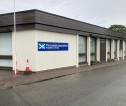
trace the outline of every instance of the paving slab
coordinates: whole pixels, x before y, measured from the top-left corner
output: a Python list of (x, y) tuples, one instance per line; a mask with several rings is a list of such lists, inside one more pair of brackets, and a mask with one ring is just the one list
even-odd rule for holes
[(14, 75), (13, 71), (7, 70), (0, 70), (0, 89), (5, 89), (10, 88), (16, 86), (28, 84), (37, 82), (51, 79), (60, 77), (73, 74), (85, 71), (85, 72), (88, 71), (93, 71), (95, 69), (102, 68), (114, 65), (123, 64), (126, 62), (126, 60), (119, 60), (121, 61), (110, 62), (96, 65), (90, 66), (83, 66), (76, 68), (76, 67), (61, 69), (50, 70), (41, 72), (34, 73), (31, 75), (23, 75), (22, 72), (16, 75)]

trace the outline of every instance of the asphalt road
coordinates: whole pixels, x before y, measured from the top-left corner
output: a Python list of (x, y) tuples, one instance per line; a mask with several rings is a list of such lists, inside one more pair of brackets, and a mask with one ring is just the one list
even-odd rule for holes
[(64, 77), (36, 83), (28, 85), (26, 85), (15, 87), (11, 89), (3, 90), (0, 91), (0, 106), (126, 106), (126, 63), (124, 64), (118, 65), (95, 70), (87, 72), (84, 72)]

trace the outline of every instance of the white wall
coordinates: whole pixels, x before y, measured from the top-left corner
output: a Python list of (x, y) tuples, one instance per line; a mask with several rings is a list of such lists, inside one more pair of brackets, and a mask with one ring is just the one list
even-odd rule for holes
[(100, 38), (97, 38), (96, 41), (96, 60), (100, 62)]
[[(16, 51), (17, 65), (19, 70), (25, 70), (26, 64), (26, 60), (29, 59), (29, 63), (30, 67), (33, 71), (36, 70), (35, 65), (36, 67), (35, 62), (35, 45), (36, 47), (35, 42), (35, 31), (33, 30), (34, 31), (28, 30), (30, 31), (17, 31), (16, 34), (16, 44), (15, 42), (16, 46)], [(14, 48), (14, 33), (13, 35), (13, 48)], [(13, 60), (13, 68), (14, 66), (14, 58)], [(13, 53), (14, 53), (14, 49), (13, 49)], [(13, 58), (14, 56), (15, 54), (13, 54)]]
[(88, 65), (91, 65), (91, 61), (90, 54), (90, 40), (91, 40), (90, 36), (88, 37), (87, 38), (87, 59)]
[(108, 45), (109, 47), (108, 40), (108, 39), (106, 39), (106, 63), (108, 60), (108, 47), (109, 49)]
[(76, 42), (76, 67), (79, 67), (79, 35), (77, 35)]
[(111, 42), (111, 59), (114, 59), (114, 39), (112, 39)]
[(119, 61), (120, 53), (120, 40), (117, 40), (117, 58)]
[[(77, 50), (78, 50), (76, 45), (77, 43), (77, 35), (64, 34), (60, 33), (49, 32), (36, 30), (36, 42), (35, 40), (36, 47), (36, 51), (35, 49), (36, 53), (35, 52), (36, 56), (36, 71), (48, 70), (49, 69), (59, 68), (71, 66), (75, 66), (76, 64), (76, 56), (78, 55), (76, 51)], [(69, 50), (67, 51), (37, 51), (37, 45), (38, 41), (49, 42), (59, 42), (68, 43), (69, 45)]]
[(125, 41), (123, 39), (123, 48), (122, 53), (123, 51), (122, 55), (123, 60), (124, 59), (125, 53)]
[[(60, 33), (49, 32), (45, 31), (33, 30), (30, 30), (26, 31), (17, 31), (16, 34), (16, 59), (18, 64), (17, 65), (19, 70), (23, 70), (24, 71), (26, 67), (26, 60), (29, 59), (29, 65), (32, 71), (41, 71), (50, 69), (66, 67), (71, 66), (77, 66), (77, 57), (78, 53), (77, 51), (78, 49), (76, 44), (78, 43), (77, 39), (77, 35), (64, 34)], [(69, 50), (67, 51), (38, 51), (38, 41), (49, 42), (60, 42), (69, 43)], [(14, 48), (14, 33), (13, 35), (12, 33), (13, 37), (12, 36), (13, 44), (13, 48)], [(14, 49), (13, 50), (13, 59), (15, 56), (14, 51)], [(13, 61), (13, 67), (15, 66), (14, 63), (14, 58)]]

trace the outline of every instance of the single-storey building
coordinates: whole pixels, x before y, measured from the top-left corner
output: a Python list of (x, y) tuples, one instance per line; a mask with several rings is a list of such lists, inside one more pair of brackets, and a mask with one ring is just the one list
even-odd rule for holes
[(126, 34), (113, 31), (110, 30), (105, 28), (75, 20), (60, 16), (34, 9), (35, 10), (30, 10), (18, 12), (16, 12), (16, 34), (14, 38), (14, 26), (13, 21), (14, 23), (13, 13), (1, 14), (0, 17), (0, 66), (1, 68), (6, 67), (10, 67), (14, 69), (15, 65), (15, 61), (14, 58), (16, 54), (16, 58), (19, 70), (24, 70), (26, 66), (26, 60), (29, 59), (29, 63), (31, 70), (35, 72), (40, 71), (59, 68), (69, 67), (73, 66), (78, 67), (81, 65), (85, 64), (90, 65), (96, 62), (101, 62), (99, 63), (107, 62), (113, 60), (117, 60), (124, 59), (126, 55)]

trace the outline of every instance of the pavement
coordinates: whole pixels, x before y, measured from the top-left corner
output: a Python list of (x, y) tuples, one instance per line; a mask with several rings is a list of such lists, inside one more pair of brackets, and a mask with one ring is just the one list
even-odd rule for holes
[[(110, 67), (107, 67), (96, 69), (89, 71), (85, 72), (83, 71), (79, 73), (74, 74), (50, 80), (42, 81), (39, 82), (26, 85), (16, 86), (12, 88), (8, 89), (0, 90), (0, 106), (126, 106), (126, 63), (121, 63), (123, 64), (117, 64)], [(84, 69), (84, 66), (80, 68)]]
[(107, 67), (115, 65), (122, 64), (126, 62), (126, 60), (119, 60), (121, 61), (110, 62), (96, 65), (90, 66), (83, 66), (76, 68), (77, 67), (70, 68), (58, 69), (45, 71), (41, 72), (33, 73), (34, 74), (27, 76), (28, 75), (24, 75), (21, 73), (17, 75), (13, 75), (15, 74), (11, 71), (9, 70), (0, 70), (0, 89), (4, 89), (11, 88), (15, 86), (24, 85), (33, 83), (41, 81), (43, 81), (56, 78), (64, 76), (73, 74), (83, 72), (89, 71), (100, 68)]

